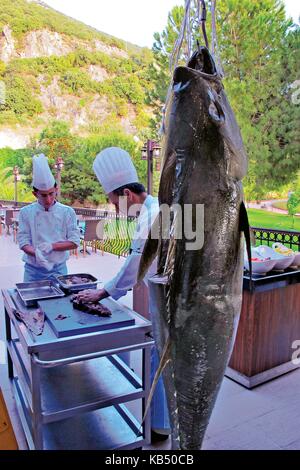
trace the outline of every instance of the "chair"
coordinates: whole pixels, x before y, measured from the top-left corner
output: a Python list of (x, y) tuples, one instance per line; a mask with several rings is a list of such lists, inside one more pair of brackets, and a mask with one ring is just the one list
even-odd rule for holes
[[(85, 227), (84, 232), (81, 237), (81, 239), (83, 242), (83, 248), (82, 250), (84, 257), (86, 253), (91, 254), (86, 250), (87, 242), (91, 242), (92, 250), (96, 252), (97, 249), (96, 242), (98, 240), (104, 241), (104, 225), (106, 221), (103, 219), (89, 219), (85, 221)], [(102, 246), (102, 255), (104, 254), (103, 245)]]
[(5, 210), (4, 210), (0, 208), (0, 235), (2, 235), (2, 229), (6, 228), (5, 227)]
[(14, 211), (11, 209), (7, 209), (5, 215), (5, 221), (6, 231), (7, 235), (10, 235), (10, 227), (14, 226), (13, 225), (13, 220), (12, 220), (14, 216)]
[(6, 228), (5, 227), (5, 224), (4, 217), (2, 216), (0, 216), (0, 235), (2, 235), (2, 229)]
[[(79, 214), (80, 215), (76, 214), (77, 226), (80, 231), (80, 234), (83, 234), (84, 232), (84, 225), (82, 221), (83, 221), (83, 215)], [(78, 257), (78, 247), (77, 247), (74, 249), (70, 250), (70, 255), (75, 255), (77, 259)], [(83, 238), (81, 237), (80, 237), (81, 239)]]
[(17, 211), (13, 211), (13, 216), (12, 220), (13, 224), (12, 223), (13, 230), (13, 234), (14, 242), (17, 243), (17, 236), (19, 225), (19, 210), (15, 210)]

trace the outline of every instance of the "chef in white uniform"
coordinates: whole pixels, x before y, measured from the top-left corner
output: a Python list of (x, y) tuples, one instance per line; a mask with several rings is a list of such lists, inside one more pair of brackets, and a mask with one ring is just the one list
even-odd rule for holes
[[(143, 185), (139, 184), (137, 173), (129, 154), (125, 151), (117, 147), (110, 147), (99, 153), (94, 161), (93, 168), (96, 175), (111, 203), (115, 205), (117, 212), (122, 211), (122, 205), (126, 199), (128, 213), (135, 216), (129, 211), (134, 208), (139, 210), (136, 230), (134, 234), (129, 255), (126, 259), (121, 269), (114, 278), (105, 284), (103, 289), (97, 290), (85, 290), (78, 294), (78, 299), (84, 301), (98, 301), (109, 296), (116, 300), (125, 295), (137, 282), (137, 276), (142, 252), (151, 226), (159, 211), (158, 199), (147, 194)], [(151, 404), (151, 415), (152, 441), (167, 438), (170, 431), (169, 417), (163, 382), (161, 378), (157, 385)], [(151, 375), (153, 380), (158, 364), (158, 356), (156, 348), (153, 348), (151, 356)], [(147, 283), (148, 278), (156, 273), (156, 259), (143, 280)]]
[(25, 263), (24, 282), (36, 281), (53, 278), (54, 275), (63, 274), (67, 274), (66, 260), (68, 259), (69, 251), (78, 247), (80, 243), (80, 233), (77, 227), (76, 215), (73, 209), (56, 201), (57, 192), (55, 180), (50, 170), (47, 158), (42, 154), (33, 157), (33, 193), (37, 200), (36, 202), (24, 207), (20, 210), (19, 221), (18, 240), (20, 248), (24, 251), (23, 260)]

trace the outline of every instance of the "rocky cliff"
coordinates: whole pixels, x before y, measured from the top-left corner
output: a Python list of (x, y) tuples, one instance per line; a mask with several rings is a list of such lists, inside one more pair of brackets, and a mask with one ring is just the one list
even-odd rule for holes
[(0, 99), (0, 147), (8, 146), (18, 148), (29, 142), (31, 136), (37, 133), (53, 119), (67, 121), (73, 131), (80, 135), (86, 135), (97, 130), (100, 126), (118, 126), (127, 133), (138, 134), (149, 122), (151, 111), (147, 105), (147, 93), (151, 86), (147, 77), (148, 67), (152, 59), (150, 51), (128, 44), (106, 35), (61, 14), (40, 2), (29, 2), (25, 0), (2, 0), (0, 6), (0, 81), (5, 93), (4, 99)]

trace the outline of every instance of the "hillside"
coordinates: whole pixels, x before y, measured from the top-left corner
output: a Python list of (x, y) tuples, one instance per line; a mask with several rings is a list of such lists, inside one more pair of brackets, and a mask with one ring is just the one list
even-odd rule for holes
[(13, 148), (23, 147), (30, 142), (30, 137), (37, 134), (52, 120), (66, 121), (77, 135), (86, 136), (104, 128), (119, 128), (128, 134), (140, 134), (149, 124), (151, 110), (147, 105), (147, 94), (151, 86), (148, 77), (148, 66), (152, 59), (152, 52), (130, 44), (95, 30), (52, 9), (43, 3), (23, 0), (0, 0), (0, 78), (2, 85), (0, 92), (0, 147), (9, 146)]

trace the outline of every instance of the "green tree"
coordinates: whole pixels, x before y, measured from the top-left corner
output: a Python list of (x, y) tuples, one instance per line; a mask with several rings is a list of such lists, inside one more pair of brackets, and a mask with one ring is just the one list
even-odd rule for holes
[(106, 147), (115, 146), (121, 147), (130, 154), (137, 169), (140, 181), (145, 184), (146, 178), (146, 167), (145, 162), (140, 159), (140, 150), (132, 136), (124, 134), (124, 132), (112, 129), (111, 131), (84, 139), (77, 139), (71, 154), (67, 154), (64, 158), (65, 166), (62, 175), (62, 192), (65, 202), (70, 203), (77, 201), (82, 204), (86, 202), (96, 204), (105, 203), (107, 199), (102, 187), (99, 183), (92, 169), (93, 162), (97, 154)]
[(300, 203), (300, 193), (299, 193), (294, 192), (290, 194), (287, 204), (288, 214), (292, 217), (293, 223), (293, 227), (294, 225), (294, 217), (297, 212), (297, 209)]
[(96, 154), (107, 147), (114, 146), (118, 146), (128, 151), (132, 157), (138, 173), (140, 181), (145, 184), (146, 180), (146, 162), (142, 161), (140, 157), (140, 146), (135, 141), (132, 136), (126, 134), (117, 128), (103, 129), (103, 133), (85, 138), (79, 138), (72, 135), (68, 126), (65, 122), (57, 121), (53, 121), (49, 126), (42, 131), (37, 142), (29, 150), (30, 157), (25, 157), (25, 161), (23, 166), (25, 175), (24, 180), (30, 188), (32, 177), (32, 160), (31, 155), (43, 153), (48, 157), (50, 167), (53, 168), (57, 156), (62, 157), (64, 161), (64, 167), (61, 174), (62, 191), (62, 201), (68, 204), (81, 203), (97, 204), (106, 202), (106, 197), (93, 171), (92, 166)]
[(79, 69), (72, 69), (65, 72), (61, 78), (61, 82), (67, 89), (71, 93), (78, 95), (81, 90), (88, 91), (92, 91), (93, 89), (92, 81), (89, 77), (87, 73)]
[(11, 147), (5, 147), (0, 149), (0, 169), (4, 169), (8, 167), (18, 166), (21, 170), (23, 166), (25, 157), (30, 153), (27, 149), (19, 149), (15, 150), (10, 148)]
[(300, 28), (296, 27), (290, 29), (287, 35), (283, 38), (281, 50), (281, 61), (280, 74), (281, 86), (277, 93), (271, 97), (269, 105), (269, 114), (272, 119), (269, 133), (270, 137), (269, 142), (271, 153), (270, 161), (271, 165), (270, 171), (270, 175), (275, 182), (282, 183), (291, 182), (294, 178), (295, 174), (299, 168), (299, 158), (300, 136), (299, 132), (300, 112), (299, 102), (293, 95), (295, 91), (294, 85), (299, 88), (299, 74), (300, 52)]
[[(12, 168), (8, 167), (9, 168), (4, 168), (0, 169), (0, 199), (8, 200), (12, 201), (15, 197), (15, 187), (14, 178), (12, 174)], [(17, 185), (17, 192), (18, 200), (24, 202), (30, 202), (34, 200), (34, 196), (33, 196), (32, 192), (24, 182), (19, 181)], [(22, 174), (21, 177), (22, 179)]]
[[(278, 0), (217, 0), (217, 30), (220, 56), (225, 73), (224, 86), (241, 129), (250, 164), (248, 176), (244, 181), (246, 192), (256, 198), (260, 197), (268, 190), (293, 179), (293, 170), (298, 166), (298, 157), (295, 151), (297, 144), (297, 112), (291, 110), (289, 87), (295, 78), (299, 44), (299, 28), (291, 29), (291, 22), (286, 19), (283, 2)], [(169, 14), (167, 26), (161, 34), (156, 33), (153, 48), (155, 63), (152, 69), (152, 77), (156, 85), (150, 98), (156, 109), (157, 118), (156, 123), (161, 119), (161, 109), (170, 80), (168, 69), (168, 59), (178, 33), (183, 14), (183, 8), (175, 7)], [(194, 51), (197, 38), (203, 45), (203, 41), (197, 29), (192, 29)], [(185, 42), (179, 61), (185, 61), (187, 56)], [(208, 34), (210, 29), (210, 15), (208, 15)]]
[[(162, 118), (162, 111), (171, 78), (169, 63), (169, 59), (171, 54), (179, 32), (184, 13), (184, 7), (180, 6), (175, 6), (168, 15), (167, 25), (162, 33), (156, 32), (154, 34), (154, 41), (152, 49), (154, 56), (154, 60), (149, 67), (149, 76), (155, 85), (148, 93), (148, 98), (154, 110), (154, 118), (152, 121), (152, 128), (156, 135), (158, 134)], [(183, 53), (182, 60), (183, 62), (187, 60), (187, 55)]]
[(17, 77), (10, 75), (6, 76), (4, 81), (6, 86), (6, 91), (5, 100), (4, 104), (0, 106), (0, 110), (10, 111), (17, 115), (33, 116), (35, 114), (41, 113), (43, 108), (39, 99), (35, 98), (25, 81), (22, 77)]

